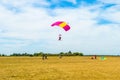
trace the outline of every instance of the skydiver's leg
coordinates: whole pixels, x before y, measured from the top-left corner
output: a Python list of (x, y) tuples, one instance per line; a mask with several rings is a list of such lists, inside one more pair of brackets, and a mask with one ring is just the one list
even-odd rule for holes
[(61, 38), (60, 36), (58, 40), (61, 40)]

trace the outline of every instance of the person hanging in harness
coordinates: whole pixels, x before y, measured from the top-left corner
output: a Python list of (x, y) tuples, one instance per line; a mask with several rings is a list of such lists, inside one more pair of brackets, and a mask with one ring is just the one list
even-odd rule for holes
[(59, 36), (58, 40), (61, 41), (62, 37), (61, 36), (63, 35), (59, 34)]

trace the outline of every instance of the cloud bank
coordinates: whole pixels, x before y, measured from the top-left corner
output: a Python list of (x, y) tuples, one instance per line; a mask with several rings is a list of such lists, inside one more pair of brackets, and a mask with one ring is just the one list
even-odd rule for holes
[[(3, 53), (9, 54), (15, 52), (27, 52), (31, 53), (40, 51), (47, 52), (57, 53), (62, 51), (66, 52), (70, 50), (74, 52), (75, 51), (83, 52), (85, 54), (114, 54), (118, 55), (119, 51), (119, 47), (120, 45), (118, 41), (120, 41), (120, 35), (119, 37), (120, 31), (120, 17), (119, 19), (120, 11), (120, 1), (118, 0), (115, 1), (111, 0), (106, 1), (102, 0), (95, 1), (94, 3), (92, 2), (87, 3), (89, 2), (87, 0), (83, 1), (71, 0), (72, 1), (66, 0), (57, 1), (55, 0), (20, 0), (22, 1), (14, 0), (1, 0), (0, 3), (0, 44), (1, 44), (0, 48), (1, 48), (0, 52)], [(66, 21), (71, 27), (71, 31), (65, 32), (62, 28), (56, 27), (51, 27), (52, 23), (59, 20)], [(62, 35), (62, 41), (58, 41), (57, 39), (60, 32)]]

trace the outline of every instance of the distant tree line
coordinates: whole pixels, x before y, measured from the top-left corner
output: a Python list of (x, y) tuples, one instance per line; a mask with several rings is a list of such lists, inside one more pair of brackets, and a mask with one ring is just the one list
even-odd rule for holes
[(2, 54), (0, 54), (0, 56), (6, 56), (8, 55)]
[(64, 53), (65, 52), (60, 52), (61, 55), (66, 56), (83, 56), (83, 53), (77, 52), (72, 52), (71, 51)]
[(29, 57), (38, 56), (43, 56), (41, 55), (46, 54), (48, 56), (60, 56), (58, 55), (67, 56), (83, 56), (83, 53), (78, 52), (74, 52), (68, 51), (69, 52), (64, 52), (56, 53), (52, 54), (54, 53), (48, 53), (40, 52), (32, 54), (26, 53), (14, 53), (9, 55), (1, 54), (0, 55), (1, 56), (31, 56)]

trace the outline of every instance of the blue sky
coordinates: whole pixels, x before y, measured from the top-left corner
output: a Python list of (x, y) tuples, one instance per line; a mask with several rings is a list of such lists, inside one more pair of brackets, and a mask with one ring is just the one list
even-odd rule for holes
[[(52, 53), (67, 52), (70, 50), (73, 52), (82, 52), (85, 54), (109, 54), (116, 55), (120, 54), (120, 42), (119, 44), (120, 38), (120, 7), (120, 0), (1, 0), (0, 3), (0, 53), (8, 54), (17, 53), (22, 53), (26, 52), (30, 53), (39, 52), (46, 52)], [(71, 29), (67, 32), (66, 32), (61, 28), (56, 26), (55, 28), (51, 27), (52, 22), (59, 21), (58, 20), (67, 22), (71, 27)], [(62, 41), (58, 41), (57, 38), (58, 38), (58, 34), (62, 34)]]

